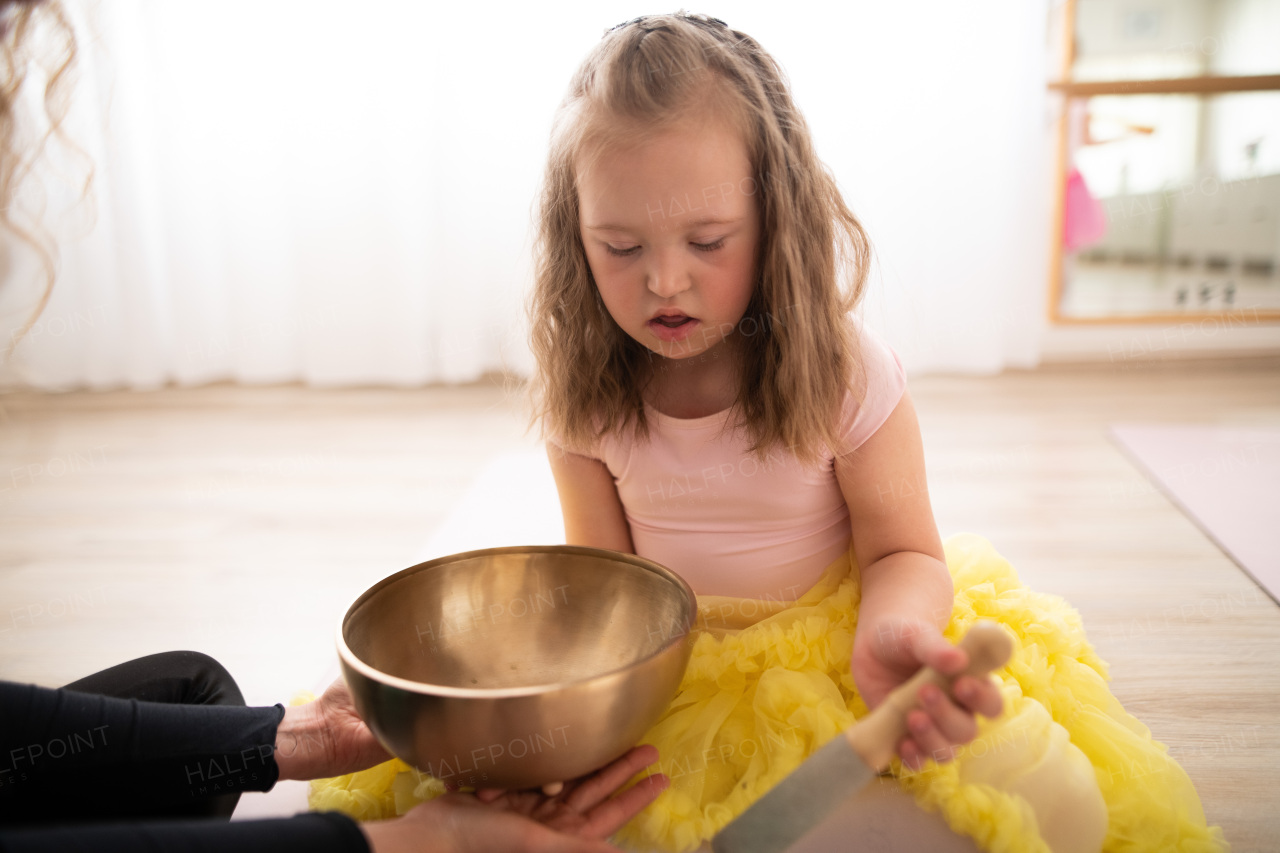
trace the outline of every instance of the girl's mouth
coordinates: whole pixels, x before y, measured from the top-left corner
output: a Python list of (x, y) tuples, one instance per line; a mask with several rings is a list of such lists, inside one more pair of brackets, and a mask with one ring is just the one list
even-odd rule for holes
[(699, 324), (698, 320), (683, 314), (665, 314), (655, 316), (649, 320), (647, 324), (652, 333), (661, 340), (671, 342), (682, 340), (692, 334)]

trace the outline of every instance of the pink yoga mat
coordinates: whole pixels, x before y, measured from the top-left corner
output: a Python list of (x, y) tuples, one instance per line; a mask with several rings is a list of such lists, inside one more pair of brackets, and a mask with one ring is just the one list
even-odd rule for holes
[(1111, 426), (1111, 437), (1171, 501), (1187, 514), (1227, 555), (1280, 604), (1280, 430), (1193, 425), (1119, 424)]

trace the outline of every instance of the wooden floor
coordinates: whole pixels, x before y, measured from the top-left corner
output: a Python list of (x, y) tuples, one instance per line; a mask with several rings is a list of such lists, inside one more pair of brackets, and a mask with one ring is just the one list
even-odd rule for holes
[[(518, 396), (494, 384), (420, 390), (338, 390), (219, 387), (137, 393), (0, 395), (0, 677), (55, 686), (129, 658), (167, 649), (194, 648), (216, 656), (238, 678), (251, 705), (286, 701), (297, 688), (311, 688), (333, 656), (333, 631), (346, 605), (373, 581), (408, 565), (480, 468), (501, 453), (537, 447), (523, 431)], [(1063, 595), (1081, 611), (1090, 639), (1111, 666), (1113, 692), (1167, 745), (1195, 781), (1210, 821), (1221, 825), (1237, 851), (1274, 850), (1280, 841), (1280, 609), (1135, 469), (1106, 437), (1105, 427), (1116, 421), (1187, 422), (1280, 428), (1280, 360), (1155, 366), (1139, 362), (1009, 373), (993, 378), (922, 377), (911, 384), (924, 431), (933, 504), (942, 535), (968, 530), (988, 536), (1034, 589)]]

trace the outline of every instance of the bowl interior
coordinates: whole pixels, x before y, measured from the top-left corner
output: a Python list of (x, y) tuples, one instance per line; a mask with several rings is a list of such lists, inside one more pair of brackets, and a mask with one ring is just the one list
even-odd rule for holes
[(497, 549), (438, 560), (404, 571), (373, 590), (348, 613), (343, 626), (344, 641), (358, 659), (385, 674), (427, 685), (477, 690), (553, 686), (620, 670), (646, 659), (688, 629), (695, 608), (688, 587), (636, 559), (567, 546), (563, 548)]

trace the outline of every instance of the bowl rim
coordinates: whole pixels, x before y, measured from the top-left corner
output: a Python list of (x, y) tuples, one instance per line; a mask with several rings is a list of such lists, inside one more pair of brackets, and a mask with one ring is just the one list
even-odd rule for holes
[[(684, 643), (692, 632), (697, 620), (697, 598), (690, 585), (676, 572), (654, 561), (629, 553), (584, 546), (560, 545), (531, 545), (527, 546), (507, 546), (461, 552), (436, 558), (408, 567), (382, 579), (359, 595), (338, 620), (336, 643), (340, 661), (370, 680), (420, 695), (454, 698), (512, 698), (542, 695), (552, 689), (581, 686), (613, 677), (622, 672), (645, 664), (665, 654), (673, 647)], [(410, 680), (388, 674), (364, 662), (350, 648), (345, 640), (344, 629), (353, 612), (382, 589), (417, 571), (467, 559), (516, 553), (523, 554), (554, 553), (601, 557), (630, 564), (657, 574), (684, 591), (686, 626), (682, 632), (676, 632), (663, 644), (648, 655), (625, 666), (569, 681), (505, 688), (464, 688)]]

